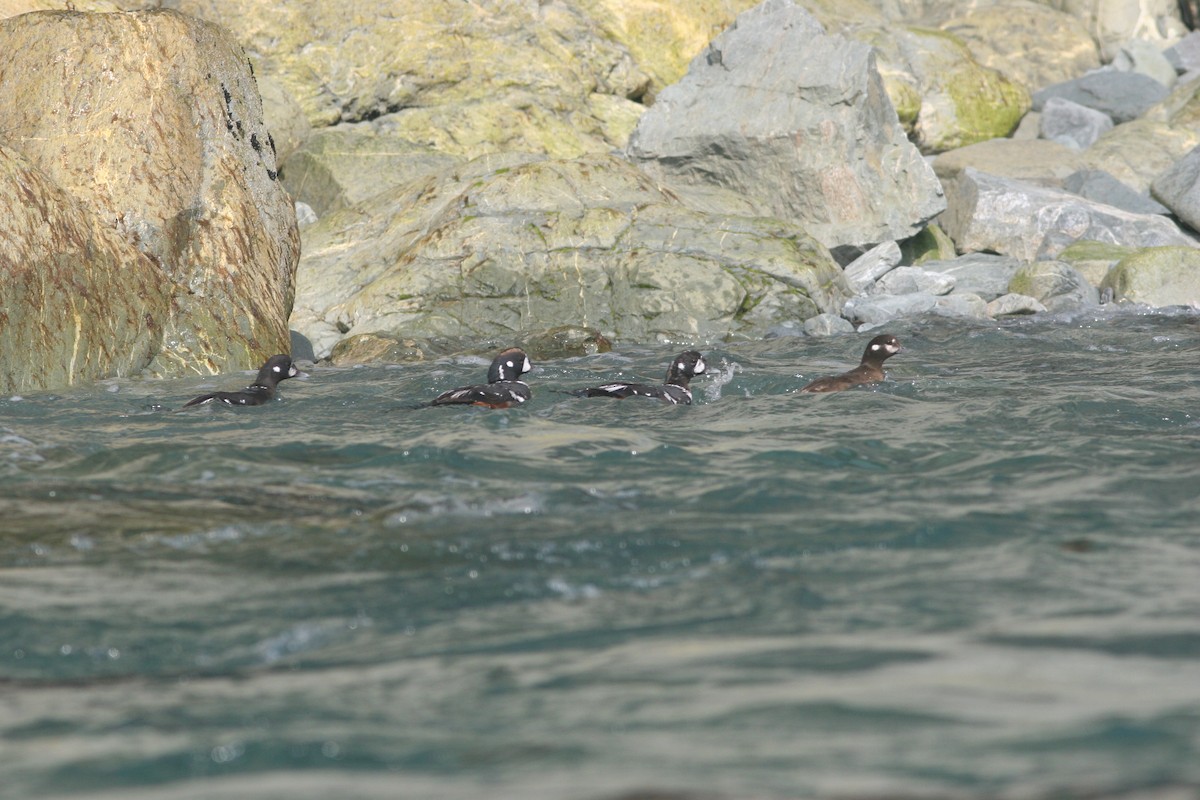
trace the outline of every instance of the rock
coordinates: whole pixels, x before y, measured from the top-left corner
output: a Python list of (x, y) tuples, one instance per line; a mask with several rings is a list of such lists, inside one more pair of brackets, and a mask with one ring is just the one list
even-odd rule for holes
[(987, 251), (1010, 255), (1022, 261), (1056, 257), (1070, 243), (1083, 239), (1107, 241), (1134, 247), (1165, 245), (1190, 245), (1193, 241), (1167, 218), (1156, 215), (1135, 214), (1084, 199), (1072, 194), (997, 177), (966, 168), (953, 180), (945, 183), (949, 206), (941, 221), (960, 251)]
[(304, 231), (304, 250), (293, 327), (310, 337), (318, 356), (326, 355), (343, 336), (376, 331), (413, 339), (461, 338), (479, 341), (560, 325), (588, 326), (629, 342), (684, 338), (699, 341), (735, 336), (760, 336), (783, 320), (803, 320), (818, 313), (838, 311), (849, 292), (841, 272), (825, 248), (795, 226), (773, 219), (707, 214), (688, 209), (630, 164), (611, 155), (561, 161), (526, 154), (481, 158), (327, 216)]
[(1053, 97), (1046, 101), (1040, 115), (1040, 133), (1041, 137), (1081, 150), (1088, 148), (1104, 133), (1113, 128), (1113, 121), (1108, 115), (1080, 105), (1064, 98)]
[(1137, 191), (1149, 193), (1151, 179), (1167, 169), (1200, 143), (1200, 115), (1192, 126), (1141, 119), (1119, 125), (1104, 135), (1086, 151), (1079, 155), (1075, 167), (1104, 170)]
[(1050, 187), (1060, 188), (1066, 177), (1081, 168), (1082, 158), (1078, 151), (1058, 142), (1041, 139), (1030, 141), (995, 139), (937, 155), (933, 163), (935, 172), (943, 182), (952, 179), (964, 168), (971, 167), (981, 172)]
[(986, 307), (987, 314), (992, 317), (1031, 314), (1044, 312), (1048, 309), (1032, 297), (1009, 293), (989, 302)]
[(1136, 73), (1111, 70), (1100, 70), (1074, 79), (1046, 87), (1033, 94), (1033, 110), (1042, 111), (1047, 101), (1056, 96), (1104, 113), (1116, 123), (1124, 123), (1136, 118), (1156, 103), (1166, 98), (1168, 93), (1167, 88), (1152, 78)]
[(969, 292), (954, 292), (954, 293), (936, 298), (936, 303), (933, 309), (934, 313), (944, 316), (981, 318), (987, 316), (987, 302), (979, 295)]
[(1029, 111), (1025, 115), (1014, 131), (1009, 135), (1008, 140), (1023, 141), (1038, 140), (1040, 136), (1040, 112)]
[(1014, 257), (984, 253), (968, 253), (952, 260), (926, 262), (922, 267), (928, 271), (943, 273), (955, 279), (954, 295), (968, 293), (977, 295), (986, 301), (994, 299), (1005, 293), (1012, 277), (1023, 263)]
[(884, 242), (865, 253), (845, 267), (844, 274), (847, 282), (852, 292), (859, 293), (900, 264), (902, 256), (900, 247), (894, 242)]
[(1200, 147), (1193, 150), (1156, 178), (1151, 187), (1152, 195), (1166, 206), (1180, 219), (1194, 230), (1200, 230)]
[(1175, 43), (1164, 52), (1164, 56), (1174, 68), (1177, 74), (1183, 74), (1194, 71), (1200, 70), (1200, 31), (1192, 31)]
[(336, 126), (315, 132), (288, 160), (282, 172), (284, 185), (294, 198), (309, 205), (319, 217), (365, 200), (374, 195), (411, 181), (432, 175), (461, 162), (458, 158), (442, 154), (393, 136), (379, 134), (374, 126), (366, 124)]
[(103, 378), (135, 375), (148, 365), (162, 347), (163, 325), (171, 310), (171, 281), (154, 262), (77, 199), (70, 195), (15, 151), (0, 145), (0, 276), (0, 390), (4, 392), (55, 389)]
[(1139, 214), (1170, 214), (1168, 209), (1150, 197), (1139, 193), (1103, 170), (1084, 169), (1078, 171), (1067, 178), (1063, 186), (1065, 190), (1091, 200)]
[[(387, 118), (393, 136), (465, 158), (506, 150), (543, 153), (566, 158), (623, 146), (641, 99), (651, 92), (652, 78), (636, 66), (629, 50), (601, 25), (614, 14), (598, 2), (589, 9), (575, 3), (454, 4), (381, 1), (348, 5), (334, 2), (264, 3), (253, 0), (176, 0), (174, 7), (219, 23), (235, 24), (245, 48), (254, 54), (259, 71), (274, 76), (301, 107), (313, 128)], [(674, 16), (686, 17), (689, 8), (681, 6)], [(701, 18), (714, 19), (709, 10)]]
[(350, 336), (338, 342), (329, 355), (329, 361), (335, 366), (348, 366), (356, 364), (383, 363), (411, 363), (424, 361), (435, 355), (427, 342), (404, 338), (384, 333), (369, 333)]
[(1186, 305), (1200, 308), (1200, 250), (1184, 247), (1152, 247), (1135, 252), (1125, 257), (1109, 272), (1101, 286), (1102, 290), (1111, 289), (1117, 301), (1159, 306)]
[(1126, 256), (1136, 251), (1136, 249), (1102, 242), (1084, 240), (1073, 243), (1059, 254), (1058, 260), (1068, 264), (1087, 279), (1092, 286), (1100, 287), (1111, 268)]
[(944, 207), (939, 183), (896, 123), (895, 113), (884, 92), (869, 46), (824, 34), (816, 20), (788, 0), (769, 0), (744, 14), (693, 61), (683, 80), (661, 92), (656, 103), (640, 120), (628, 146), (628, 154), (654, 178), (669, 185), (715, 184), (752, 198), (770, 215), (798, 221), (827, 247), (864, 246), (910, 236)]
[(1050, 311), (1061, 311), (1086, 306), (1095, 306), (1099, 304), (1099, 294), (1095, 286), (1091, 285), (1085, 277), (1065, 262), (1057, 261), (1039, 261), (1025, 265), (1018, 270), (1010, 282), (1008, 289), (1010, 293), (1034, 298)]
[(941, 23), (940, 27), (963, 41), (981, 65), (996, 70), (1022, 85), (1032, 89), (1068, 80), (1100, 66), (1099, 50), (1093, 38), (1079, 20), (1066, 12), (1027, 0), (1010, 0), (977, 8), (955, 9), (954, 16)]
[(1100, 45), (1102, 58), (1107, 61), (1115, 57), (1123, 44), (1132, 39), (1142, 39), (1159, 43), (1163, 47), (1171, 41), (1185, 34), (1186, 30), (1181, 22), (1177, 0), (1137, 0), (1133, 2), (1106, 0), (1061, 0), (1055, 5), (1061, 5), (1065, 10), (1082, 21), (1088, 31)]
[(274, 143), (277, 163), (282, 166), (293, 152), (301, 146), (311, 133), (311, 126), (299, 105), (278, 80), (268, 75), (257, 75), (256, 79), (262, 99), (264, 123)]
[[(161, 330), (162, 347), (146, 369), (157, 376), (251, 368), (288, 347), (288, 323), (299, 242), (293, 205), (278, 181), (271, 136), (264, 125), (261, 105), (245, 53), (221, 28), (172, 11), (105, 14), (37, 12), (0, 20), (0, 139), (19, 144), (21, 155), (85, 208), (155, 262), (170, 283), (171, 309), (144, 324)], [(96, 295), (95, 302), (124, 308), (127, 301)], [(95, 283), (122, 291), (112, 283), (97, 278)]]
[(976, 62), (963, 42), (952, 34), (924, 28), (888, 25), (880, 27), (862, 26), (854, 31), (854, 37), (875, 47), (879, 54), (879, 69), (902, 123), (923, 152), (935, 153), (1007, 135), (1015, 128), (1031, 104), (1028, 90), (1003, 75)]
[(289, 336), (290, 346), (288, 351), (292, 357), (294, 361), (308, 361), (312, 362), (317, 360), (311, 342), (304, 336), (295, 330), (289, 330)]
[(599, 330), (571, 325), (564, 325), (520, 338), (520, 345), (534, 361), (543, 361), (608, 352), (612, 349), (611, 343)]
[(1150, 77), (1169, 89), (1174, 86), (1177, 80), (1176, 70), (1158, 44), (1142, 39), (1132, 39), (1123, 44), (1112, 62), (1112, 67), (1120, 71), (1132, 72)]
[(303, 202), (295, 202), (295, 212), (298, 226), (302, 228), (317, 222), (319, 218), (311, 206)]
[(924, 230), (912, 237), (899, 243), (902, 255), (901, 263), (919, 266), (928, 261), (952, 259), (956, 256), (956, 250), (953, 242), (938, 225), (930, 223)]
[(803, 328), (805, 334), (816, 337), (822, 337), (854, 332), (855, 328), (850, 322), (838, 315), (822, 313), (804, 321)]
[(871, 294), (892, 294), (896, 295), (924, 293), (936, 296), (948, 294), (955, 287), (955, 277), (941, 272), (928, 271), (917, 267), (899, 267), (884, 275), (871, 289)]
[(931, 310), (936, 306), (938, 299), (926, 292), (900, 295), (859, 296), (848, 301), (842, 309), (842, 316), (856, 325), (878, 325), (893, 319), (913, 317)]

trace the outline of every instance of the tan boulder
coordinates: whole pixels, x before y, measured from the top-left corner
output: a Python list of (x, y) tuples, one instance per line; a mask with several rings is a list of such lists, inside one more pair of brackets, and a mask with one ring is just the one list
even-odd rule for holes
[(272, 353), (285, 351), (299, 240), (292, 203), (279, 183), (272, 140), (264, 125), (260, 101), (246, 54), (226, 32), (211, 24), (171, 11), (102, 14), (39, 12), (0, 20), (0, 140), (18, 151), (104, 225), (121, 234), (157, 265), (174, 286), (170, 315), (154, 321), (163, 328), (163, 347), (147, 368), (154, 374), (210, 373), (257, 366)]
[(140, 372), (160, 350), (163, 337), (162, 321), (168, 318), (171, 305), (171, 282), (154, 262), (15, 151), (0, 145), (0, 278), (0, 392), (58, 388), (109, 376), (128, 376)]

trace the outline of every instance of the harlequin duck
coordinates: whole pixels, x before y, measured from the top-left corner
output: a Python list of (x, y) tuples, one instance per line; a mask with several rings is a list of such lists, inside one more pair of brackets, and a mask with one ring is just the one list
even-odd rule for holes
[(199, 396), (185, 404), (186, 407), (218, 401), (231, 406), (252, 406), (266, 403), (274, 397), (277, 384), (283, 380), (294, 377), (305, 377), (305, 373), (300, 372), (294, 365), (289, 355), (277, 354), (268, 359), (260, 370), (253, 384), (238, 392), (215, 392)]
[(673, 359), (668, 369), (664, 384), (659, 386), (631, 383), (612, 383), (575, 390), (568, 393), (581, 397), (608, 397), (622, 399), (632, 396), (655, 398), (669, 404), (692, 404), (692, 395), (689, 385), (690, 379), (706, 371), (707, 366), (701, 353), (692, 350), (681, 353)]
[(458, 404), (465, 405), (474, 405), (498, 409), (507, 408), (524, 403), (531, 398), (531, 391), (527, 384), (520, 380), (520, 376), (530, 371), (532, 366), (525, 352), (517, 348), (510, 348), (501, 352), (493, 361), (488, 371), (487, 384), (462, 387), (445, 392), (430, 402), (431, 406)]
[(886, 359), (901, 351), (901, 345), (895, 336), (884, 334), (875, 337), (868, 343), (859, 366), (847, 372), (834, 376), (818, 378), (799, 390), (804, 393), (817, 393), (841, 391), (857, 385), (882, 381), (885, 376), (883, 365)]

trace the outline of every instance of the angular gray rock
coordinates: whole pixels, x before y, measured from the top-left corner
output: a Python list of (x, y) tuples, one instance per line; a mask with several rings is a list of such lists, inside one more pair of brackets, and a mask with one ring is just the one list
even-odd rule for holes
[(910, 237), (945, 207), (940, 185), (918, 151), (906, 138), (878, 73), (872, 49), (867, 44), (825, 34), (818, 21), (790, 0), (769, 0), (742, 14), (692, 62), (684, 79), (660, 92), (654, 105), (640, 119), (626, 151), (650, 175), (685, 194), (688, 185), (718, 184), (754, 199), (770, 215), (799, 222), (827, 247), (867, 245)]
[(852, 291), (856, 293), (861, 292), (887, 273), (897, 267), (902, 259), (902, 251), (896, 242), (884, 242), (871, 249), (845, 267), (844, 275)]
[(983, 318), (987, 316), (987, 302), (979, 295), (969, 292), (957, 292), (937, 298), (932, 312), (943, 316)]
[(870, 294), (888, 294), (897, 295), (917, 293), (926, 293), (937, 296), (948, 294), (955, 288), (955, 280), (953, 276), (941, 272), (931, 271), (916, 267), (898, 267), (885, 275), (871, 287)]
[(1177, 162), (1169, 169), (1154, 180), (1151, 186), (1151, 195), (1169, 208), (1173, 213), (1194, 230), (1200, 231), (1200, 147), (1197, 147)]
[(894, 319), (912, 317), (931, 310), (937, 305), (937, 298), (927, 293), (913, 293), (901, 295), (858, 296), (848, 301), (843, 308), (842, 316), (857, 325), (877, 325)]
[(1060, 97), (1107, 114), (1117, 124), (1138, 118), (1148, 108), (1167, 97), (1168, 89), (1153, 78), (1137, 73), (1112, 70), (1099, 70), (1075, 79), (1046, 87), (1033, 94), (1033, 109), (1041, 112), (1049, 98)]
[(1164, 52), (1164, 56), (1180, 75), (1200, 69), (1200, 31), (1192, 31), (1178, 41)]
[(1148, 195), (1140, 193), (1104, 170), (1090, 169), (1082, 169), (1072, 174), (1064, 181), (1063, 188), (1067, 191), (1085, 198), (1139, 214), (1167, 214), (1171, 211)]
[(951, 296), (962, 294), (974, 294), (989, 302), (1005, 293), (1012, 277), (1021, 266), (1023, 262), (1010, 256), (985, 253), (968, 253), (952, 260), (928, 261), (921, 266), (928, 271), (943, 273), (955, 279), (955, 289)]
[(1065, 98), (1053, 97), (1047, 100), (1042, 109), (1039, 121), (1039, 133), (1042, 138), (1054, 141), (1082, 150), (1092, 145), (1101, 135), (1114, 127), (1112, 119), (1105, 113), (1086, 107)]
[(1114, 207), (1092, 202), (1073, 194), (1005, 179), (967, 169), (945, 184), (949, 206), (941, 221), (961, 252), (988, 251), (1012, 256), (1023, 261), (1052, 258), (1076, 240), (1093, 240), (1136, 247), (1171, 245), (1195, 246), (1196, 242), (1167, 218), (1156, 215), (1134, 214)]

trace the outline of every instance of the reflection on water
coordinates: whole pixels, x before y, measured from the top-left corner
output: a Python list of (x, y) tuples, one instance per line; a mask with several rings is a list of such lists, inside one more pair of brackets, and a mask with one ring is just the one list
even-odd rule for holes
[(713, 375), (697, 380), (694, 407), (567, 397), (554, 391), (614, 377), (659, 378), (670, 345), (535, 365), (531, 405), (510, 411), (410, 407), (478, 373), (478, 359), (339, 370), (318, 367), (267, 408), (170, 410), (198, 392), (201, 381), (119, 381), (69, 393), (0, 399), (0, 769), (3, 797), (610, 797), (637, 790), (737, 797), (917, 797), (1193, 796), (1200, 781), (1200, 448), (1196, 317), (1123, 315), (973, 327), (938, 322), (895, 329), (905, 345), (883, 386), (822, 397), (793, 393), (810, 378), (854, 364), (863, 337), (732, 343), (706, 349)]

